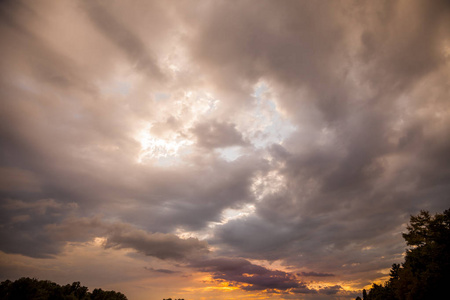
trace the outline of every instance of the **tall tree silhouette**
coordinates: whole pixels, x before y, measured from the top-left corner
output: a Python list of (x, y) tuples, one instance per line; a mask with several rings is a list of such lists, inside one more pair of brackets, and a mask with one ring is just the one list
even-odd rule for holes
[(407, 227), (408, 232), (402, 235), (409, 247), (406, 252), (405, 258), (405, 262), (401, 264), (393, 264), (390, 273), (390, 279), (382, 285), (373, 284), (367, 295), (363, 289), (363, 300), (417, 300), (438, 299), (447, 294), (448, 288), (447, 286), (450, 280), (450, 208), (442, 213), (433, 216), (427, 211), (422, 211), (416, 216), (411, 216), (410, 223)]

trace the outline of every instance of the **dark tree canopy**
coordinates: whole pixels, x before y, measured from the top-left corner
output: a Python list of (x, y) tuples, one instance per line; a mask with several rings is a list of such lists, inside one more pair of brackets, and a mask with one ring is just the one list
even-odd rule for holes
[(27, 278), (21, 278), (13, 282), (8, 279), (0, 284), (0, 300), (70, 300), (127, 300), (127, 297), (121, 293), (113, 291), (104, 291), (100, 289), (95, 289), (92, 293), (88, 292), (88, 288), (84, 286), (81, 286), (80, 282), (76, 282), (62, 286), (50, 281)]
[(427, 211), (422, 211), (416, 216), (411, 216), (410, 223), (407, 227), (408, 232), (402, 235), (409, 247), (406, 252), (405, 261), (401, 264), (393, 264), (390, 273), (390, 279), (382, 285), (373, 284), (368, 294), (364, 289), (363, 300), (418, 300), (441, 299), (442, 295), (447, 295), (448, 285), (450, 281), (450, 208), (441, 214), (437, 214), (433, 216)]

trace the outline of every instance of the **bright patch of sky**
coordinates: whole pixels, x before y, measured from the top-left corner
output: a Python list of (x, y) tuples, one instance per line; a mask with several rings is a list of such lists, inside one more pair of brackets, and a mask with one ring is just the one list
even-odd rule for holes
[(242, 154), (243, 153), (242, 148), (241, 146), (234, 146), (232, 147), (228, 147), (220, 149), (217, 150), (220, 155), (224, 160), (229, 161), (233, 161), (240, 157)]
[[(278, 110), (275, 102), (270, 97), (270, 88), (266, 83), (262, 82), (255, 85), (252, 96), (254, 100), (254, 105), (251, 109), (241, 112), (235, 118), (232, 122), (237, 124), (237, 128), (242, 132), (245, 140), (249, 141), (252, 145), (258, 149), (263, 149), (275, 143), (281, 143), (295, 131), (296, 127), (282, 116)], [(228, 161), (234, 161), (245, 153), (243, 147), (239, 146), (234, 146), (217, 150), (222, 158)]]
[(254, 213), (256, 207), (252, 204), (247, 204), (242, 207), (243, 208), (235, 209), (230, 209), (232, 208), (227, 209), (222, 212), (222, 221), (218, 224), (225, 224), (231, 220), (242, 218)]
[[(220, 101), (211, 94), (203, 91), (186, 91), (177, 98), (172, 93), (160, 92), (154, 94), (155, 104), (158, 108), (158, 115), (156, 119), (146, 123), (136, 139), (141, 143), (141, 151), (138, 158), (139, 163), (154, 160), (163, 165), (169, 165), (180, 161), (182, 154), (190, 153), (189, 147), (195, 144), (190, 129), (197, 123), (208, 119), (219, 109)], [(249, 109), (239, 112), (229, 121), (236, 124), (237, 128), (242, 134), (245, 140), (258, 149), (262, 149), (276, 143), (281, 143), (297, 128), (288, 121), (284, 119), (278, 110), (276, 104), (270, 97), (270, 88), (265, 82), (255, 85), (253, 94), (254, 104)], [(226, 161), (234, 161), (246, 152), (242, 146), (233, 146), (217, 149), (218, 154)], [(158, 124), (167, 127), (162, 135), (156, 135), (152, 130), (153, 126), (158, 128)], [(173, 121), (172, 127), (166, 125), (169, 119)]]
[(171, 163), (171, 159), (176, 158), (180, 153), (181, 149), (188, 146), (193, 144), (192, 140), (185, 139), (177, 133), (173, 134), (170, 138), (166, 139), (155, 137), (150, 134), (151, 125), (143, 130), (138, 138), (141, 144), (141, 153), (139, 154), (138, 161), (139, 163), (143, 163), (148, 159), (153, 158), (157, 160), (161, 165), (166, 165)]
[(283, 175), (279, 174), (279, 172), (275, 170), (265, 173), (261, 173), (256, 175), (253, 179), (253, 183), (251, 187), (251, 190), (255, 196), (256, 200), (261, 200), (266, 196), (270, 194), (274, 194), (283, 190), (286, 188), (286, 184), (285, 179)]
[(279, 111), (278, 111), (276, 103), (271, 98), (270, 88), (265, 82), (256, 83), (252, 97), (254, 98), (255, 104), (252, 110), (245, 112), (238, 122), (238, 128), (242, 128), (246, 129), (243, 133), (245, 138), (249, 140), (256, 148), (264, 148), (275, 143), (281, 143), (292, 133), (296, 130), (295, 126), (287, 120), (283, 118)]
[(185, 239), (190, 238), (197, 238), (201, 240), (207, 240), (213, 236), (214, 227), (224, 225), (230, 221), (245, 217), (250, 215), (255, 212), (255, 207), (253, 203), (249, 203), (239, 208), (231, 209), (233, 208), (228, 208), (222, 211), (221, 220), (220, 222), (210, 222), (207, 227), (201, 230), (197, 231), (188, 231), (181, 229), (183, 228), (178, 228), (174, 233), (181, 238)]
[(178, 98), (170, 93), (155, 93), (155, 100), (159, 114), (152, 121), (146, 122), (140, 127), (142, 127), (135, 139), (141, 143), (141, 150), (137, 159), (138, 163), (151, 162), (164, 166), (167, 166), (182, 162), (182, 157), (187, 154), (191, 153), (190, 146), (194, 145), (195, 141), (190, 130), (199, 121), (207, 118), (211, 113), (217, 109), (219, 101), (210, 94), (205, 92), (189, 91), (185, 91), (182, 96)]

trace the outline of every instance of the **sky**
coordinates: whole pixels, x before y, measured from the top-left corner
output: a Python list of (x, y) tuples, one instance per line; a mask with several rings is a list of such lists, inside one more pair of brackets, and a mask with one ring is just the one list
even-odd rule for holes
[(338, 1), (170, 1), (7, 1), (0, 2), (0, 257), (0, 280), (34, 277), (64, 284), (79, 281), (86, 286), (123, 292), (131, 300), (159, 300), (170, 297), (195, 300), (230, 299), (353, 299), (372, 283), (385, 281), (392, 263), (402, 263), (406, 245), (402, 237), (410, 217), (425, 209), (435, 214), (450, 207), (450, 5), (448, 1), (409, 0), (375, 1), (346, 0)]

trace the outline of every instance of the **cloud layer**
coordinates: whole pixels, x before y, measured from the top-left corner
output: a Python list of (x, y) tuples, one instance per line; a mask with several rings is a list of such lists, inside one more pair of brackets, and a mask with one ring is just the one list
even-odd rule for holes
[[(0, 249), (4, 261), (27, 257), (42, 271), (46, 261), (59, 261), (71, 247), (89, 247), (93, 241), (100, 241), (102, 251), (126, 254), (147, 269), (143, 276), (161, 275), (176, 278), (192, 273), (191, 286), (207, 273), (215, 288), (244, 291), (235, 298), (269, 297), (294, 298), (300, 293), (307, 299), (354, 298), (354, 291), (385, 275), (392, 263), (401, 261), (405, 246), (401, 237), (410, 215), (424, 209), (436, 212), (449, 208), (450, 176), (450, 6), (447, 1), (268, 1), (241, 1), (144, 1), (131, 4), (124, 1), (46, 1), (40, 4), (26, 1), (3, 1), (0, 5), (1, 62), (0, 89)], [(197, 289), (190, 296), (219, 297), (210, 290)], [(7, 263), (0, 265), (2, 278), (13, 276)], [(125, 275), (110, 282), (126, 282), (138, 279)]]

